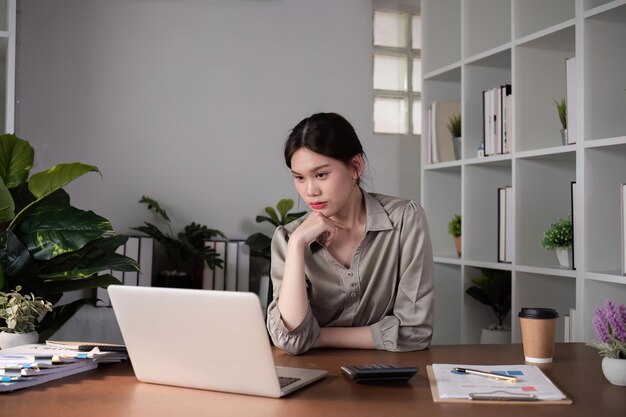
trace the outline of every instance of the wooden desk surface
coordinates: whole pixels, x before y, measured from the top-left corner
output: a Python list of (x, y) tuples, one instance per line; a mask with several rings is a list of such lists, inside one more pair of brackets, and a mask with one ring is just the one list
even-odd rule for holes
[[(433, 402), (426, 373), (426, 365), (434, 363), (497, 364), (523, 363), (522, 347), (518, 344), (508, 345), (472, 345), (434, 346), (425, 351), (398, 354), (378, 351), (332, 350), (318, 350), (294, 358), (277, 351), (273, 352), (277, 365), (325, 369), (330, 373), (326, 378), (283, 399), (274, 399), (140, 383), (135, 379), (130, 363), (103, 365), (99, 369), (9, 394), (0, 395), (0, 416), (61, 416), (66, 417), (105, 416), (109, 417), (126, 416), (174, 417), (181, 416), (320, 416), (324, 417), (407, 416), (417, 417), (444, 416), (569, 416), (622, 416), (626, 407), (626, 388), (611, 385), (602, 375), (599, 355), (596, 350), (583, 344), (557, 344), (554, 363), (540, 366), (562, 391), (573, 400), (573, 405), (523, 405), (449, 404)], [(392, 386), (373, 386), (353, 383), (341, 374), (340, 365), (355, 363), (387, 363), (420, 367), (420, 372), (407, 384)]]

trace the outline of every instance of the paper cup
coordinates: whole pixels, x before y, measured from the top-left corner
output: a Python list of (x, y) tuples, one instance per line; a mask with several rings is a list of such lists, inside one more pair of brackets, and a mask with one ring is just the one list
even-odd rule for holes
[(552, 362), (554, 354), (555, 338), (557, 320), (559, 316), (556, 310), (548, 308), (522, 308), (519, 314), (523, 343), (524, 354), (526, 362), (539, 363), (547, 363)]

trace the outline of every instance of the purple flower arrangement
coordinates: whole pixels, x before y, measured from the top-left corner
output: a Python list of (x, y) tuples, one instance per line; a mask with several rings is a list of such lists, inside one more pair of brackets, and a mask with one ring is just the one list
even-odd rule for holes
[(599, 340), (595, 345), (598, 348), (600, 355), (617, 359), (626, 359), (626, 306), (622, 305), (616, 306), (612, 301), (607, 299), (604, 303), (604, 308), (597, 308), (592, 322)]

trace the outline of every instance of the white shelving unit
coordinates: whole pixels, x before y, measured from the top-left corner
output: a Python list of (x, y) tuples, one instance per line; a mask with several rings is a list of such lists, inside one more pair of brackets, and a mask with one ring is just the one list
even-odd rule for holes
[(16, 36), (16, 0), (0, 0), (0, 125), (3, 133), (14, 133), (15, 95), (15, 58)]
[[(422, 202), (428, 216), (435, 258), (436, 302), (434, 343), (478, 343), (481, 329), (495, 320), (491, 310), (465, 294), (465, 290), (483, 267), (510, 271), (512, 283), (512, 307), (509, 319), (513, 343), (522, 341), (517, 313), (523, 306), (544, 306), (556, 308), (562, 317), (573, 307), (577, 311), (576, 340), (588, 342), (596, 338), (590, 322), (595, 309), (607, 298), (626, 304), (626, 277), (621, 274), (620, 184), (626, 182), (626, 88), (623, 74), (626, 62), (626, 0), (422, 0), (423, 42), (423, 109), (434, 101), (461, 101), (463, 159), (427, 165), (425, 148), (422, 149)], [(513, 144), (511, 153), (478, 158), (476, 151), (483, 138), (482, 91), (506, 83), (511, 84), (513, 93)], [(575, 270), (559, 267), (554, 253), (545, 251), (539, 243), (549, 223), (571, 213), (571, 185), (574, 180), (579, 190), (574, 202)], [(553, 100), (566, 96), (565, 60), (576, 56), (577, 88), (577, 113), (574, 122), (581, 133), (576, 144), (561, 146), (558, 118)], [(512, 263), (497, 263), (497, 188), (513, 186), (514, 246)], [(462, 258), (456, 256), (453, 241), (447, 232), (447, 223), (456, 212), (462, 215)], [(557, 340), (563, 340), (563, 319), (558, 326)]]

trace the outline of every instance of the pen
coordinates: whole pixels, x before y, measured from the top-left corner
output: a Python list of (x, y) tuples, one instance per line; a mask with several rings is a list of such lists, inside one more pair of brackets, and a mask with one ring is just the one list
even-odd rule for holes
[(472, 369), (456, 367), (452, 369), (453, 372), (457, 372), (489, 378), (507, 382), (515, 383), (519, 380), (515, 376), (511, 376), (490, 372)]

